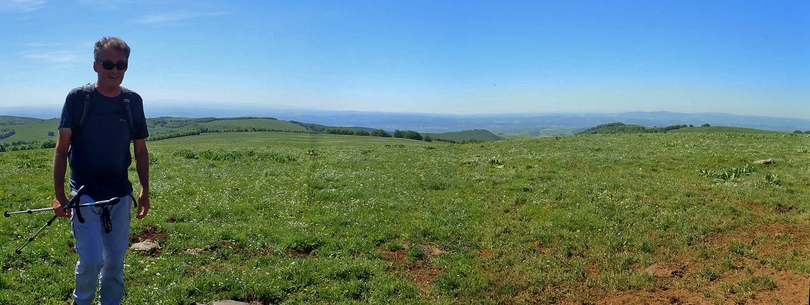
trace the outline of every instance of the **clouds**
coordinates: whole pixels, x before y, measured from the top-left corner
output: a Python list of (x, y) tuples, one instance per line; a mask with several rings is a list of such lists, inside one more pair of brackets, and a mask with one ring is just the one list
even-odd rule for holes
[(16, 53), (20, 58), (37, 63), (46, 63), (50, 64), (55, 63), (80, 63), (88, 60), (92, 56), (87, 50), (86, 44), (70, 43), (71, 44), (52, 42), (32, 42), (21, 44), (20, 51)]
[[(136, 17), (132, 23), (141, 25), (158, 26), (185, 25), (192, 20), (202, 18), (219, 16), (228, 14), (228, 12), (218, 11), (209, 5), (197, 2), (193, 3), (199, 9), (195, 12), (184, 11), (182, 8), (192, 3), (185, 1), (145, 0), (138, 1), (134, 0), (75, 0), (80, 6), (102, 11), (115, 10), (133, 10), (141, 13), (141, 17)], [(29, 13), (43, 9), (48, 3), (44, 0), (0, 0), (0, 12), (23, 13)], [(154, 13), (144, 12), (134, 8), (139, 7), (148, 7), (153, 10), (173, 11), (170, 13)]]
[(79, 52), (63, 50), (55, 50), (53, 51), (27, 51), (22, 53), (21, 56), (24, 58), (29, 59), (34, 61), (50, 63), (76, 63), (80, 62), (84, 60), (86, 61), (88, 56), (84, 54), (80, 54)]
[(190, 20), (200, 18), (218, 16), (228, 14), (224, 12), (202, 13), (187, 13), (160, 13), (143, 16), (135, 20), (134, 23), (138, 24), (149, 25), (177, 25)]
[[(45, 7), (47, 1), (43, 0), (0, 0), (0, 12), (8, 12), (27, 13), (39, 10)], [(135, 0), (76, 0), (77, 3), (87, 7), (103, 10), (110, 10), (119, 8), (121, 5), (139, 3)]]
[(0, 11), (21, 12), (25, 13), (34, 11), (39, 9), (44, 6), (45, 2), (44, 0), (0, 0)]

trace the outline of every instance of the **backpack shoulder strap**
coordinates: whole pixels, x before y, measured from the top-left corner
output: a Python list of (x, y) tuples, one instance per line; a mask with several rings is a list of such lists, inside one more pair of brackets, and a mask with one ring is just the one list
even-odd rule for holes
[(122, 86), (121, 88), (121, 92), (123, 99), (123, 103), (127, 117), (128, 126), (131, 137), (134, 137), (135, 133), (135, 129), (134, 124), (131, 107), (130, 100), (131, 94), (132, 96), (132, 91)]
[[(94, 89), (94, 83), (88, 83), (80, 87), (84, 96), (82, 107), (81, 115), (78, 120), (78, 124), (73, 132), (75, 134), (79, 134), (85, 125), (90, 112), (90, 110), (92, 103), (92, 92)], [(135, 130), (131, 108), (130, 103), (130, 98), (133, 92), (124, 87), (121, 87), (121, 93), (123, 100), (123, 106), (124, 106), (129, 129), (130, 135), (134, 137)]]
[(75, 128), (73, 133), (77, 134), (81, 131), (84, 126), (89, 115), (90, 108), (92, 103), (92, 92), (94, 88), (93, 83), (88, 83), (82, 86), (82, 92), (84, 95), (84, 99), (83, 101), (81, 114), (78, 120), (78, 125), (74, 126)]

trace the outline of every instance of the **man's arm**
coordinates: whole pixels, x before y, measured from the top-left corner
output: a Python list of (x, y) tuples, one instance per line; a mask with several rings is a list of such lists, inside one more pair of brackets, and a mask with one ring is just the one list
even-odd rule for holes
[(145, 139), (135, 139), (133, 142), (136, 164), (136, 168), (141, 186), (141, 192), (138, 199), (138, 212), (136, 216), (139, 219), (143, 219), (148, 213), (150, 208), (149, 193), (149, 157)]
[(62, 217), (71, 217), (71, 210), (63, 210), (62, 207), (68, 203), (68, 200), (65, 193), (65, 176), (67, 169), (67, 158), (72, 132), (71, 128), (60, 128), (58, 131), (58, 135), (54, 153), (53, 166), (53, 173), (54, 191), (55, 197), (53, 207), (56, 215)]

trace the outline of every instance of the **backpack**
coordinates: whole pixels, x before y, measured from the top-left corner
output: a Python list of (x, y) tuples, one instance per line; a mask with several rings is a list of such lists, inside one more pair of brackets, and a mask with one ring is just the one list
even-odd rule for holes
[[(90, 110), (92, 103), (92, 92), (94, 88), (93, 83), (87, 83), (80, 88), (85, 95), (80, 117), (73, 119), (73, 127), (72, 134), (79, 134), (82, 130), (86, 123), (86, 121), (89, 116)], [(134, 123), (130, 103), (130, 99), (127, 97), (132, 95), (132, 91), (122, 86), (121, 89), (121, 93), (123, 96), (123, 102), (126, 114), (129, 131), (131, 137), (134, 137), (135, 131)]]

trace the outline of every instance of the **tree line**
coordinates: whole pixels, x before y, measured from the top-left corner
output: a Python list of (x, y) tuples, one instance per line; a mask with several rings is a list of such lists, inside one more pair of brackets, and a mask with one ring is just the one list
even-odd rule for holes
[[(626, 124), (619, 122), (612, 123), (602, 124), (589, 128), (577, 133), (577, 135), (586, 134), (608, 134), (631, 133), (664, 133), (670, 131), (688, 127), (693, 127), (693, 125), (680, 124), (678, 125), (672, 125), (664, 127), (645, 127), (640, 125), (630, 124)], [(709, 124), (703, 124), (702, 127), (709, 127)]]
[(16, 133), (14, 129), (0, 129), (0, 139), (4, 139), (12, 136)]

